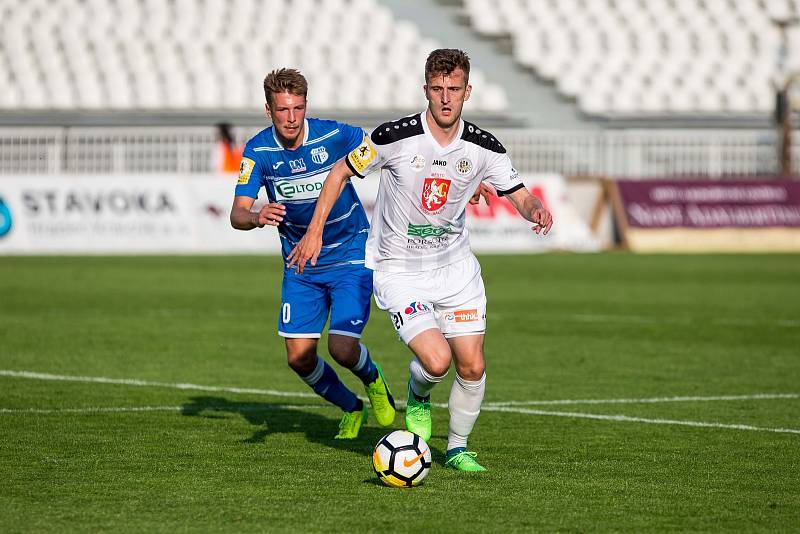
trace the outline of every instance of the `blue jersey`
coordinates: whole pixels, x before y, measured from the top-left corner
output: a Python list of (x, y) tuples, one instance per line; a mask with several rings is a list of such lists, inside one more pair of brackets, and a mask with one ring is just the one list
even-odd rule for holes
[[(305, 123), (305, 135), (302, 145), (294, 150), (285, 149), (276, 138), (272, 127), (263, 130), (248, 141), (244, 150), (235, 195), (257, 198), (259, 190), (264, 187), (270, 202), (278, 202), (286, 206), (286, 215), (278, 227), (284, 260), (303, 236), (312, 218), (323, 183), (334, 164), (360, 145), (365, 135), (362, 129), (334, 121), (306, 118)], [(322, 247), (316, 266), (306, 265), (309, 271), (337, 265), (364, 263), (364, 248), (369, 227), (368, 219), (352, 184), (348, 182), (332, 209), (324, 226)]]

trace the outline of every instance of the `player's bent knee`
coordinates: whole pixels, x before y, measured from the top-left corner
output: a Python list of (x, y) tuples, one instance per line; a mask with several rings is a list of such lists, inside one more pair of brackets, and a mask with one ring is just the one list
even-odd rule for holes
[(317, 356), (316, 351), (316, 342), (311, 343), (306, 339), (301, 340), (287, 339), (286, 345), (287, 353), (287, 362), (290, 368), (302, 375), (312, 373), (316, 365)]
[(453, 355), (450, 347), (438, 331), (432, 329), (421, 333), (413, 338), (408, 345), (415, 355), (426, 372), (433, 376), (441, 377), (446, 374), (452, 361)]
[(464, 379), (470, 381), (477, 381), (481, 379), (485, 372), (485, 365), (479, 364), (465, 367), (460, 367), (457, 371), (459, 376)]
[(420, 359), (422, 365), (426, 372), (435, 377), (444, 377), (448, 372), (450, 366), (451, 360), (448, 353), (447, 357), (442, 357), (431, 359), (424, 361)]
[(357, 363), (360, 354), (359, 339), (353, 337), (337, 335), (330, 335), (328, 339), (328, 351), (332, 358), (339, 364), (349, 368)]

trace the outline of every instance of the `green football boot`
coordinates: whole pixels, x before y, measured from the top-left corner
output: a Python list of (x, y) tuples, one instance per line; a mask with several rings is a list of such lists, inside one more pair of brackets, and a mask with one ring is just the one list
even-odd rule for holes
[(447, 458), (445, 462), (445, 467), (457, 470), (469, 472), (483, 472), (488, 470), (476, 462), (475, 458), (477, 453), (464, 450)]
[(408, 396), (405, 420), (407, 430), (418, 435), (427, 442), (430, 438), (432, 433), (432, 427), (431, 406), (430, 397), (419, 401), (413, 392), (409, 380), (408, 387)]
[(339, 424), (339, 431), (335, 438), (336, 439), (354, 439), (358, 436), (361, 426), (366, 423), (368, 416), (368, 408), (366, 404), (364, 404), (362, 409), (351, 412), (345, 412)]
[(376, 362), (375, 365), (378, 374), (377, 378), (366, 386), (366, 391), (376, 419), (378, 423), (381, 427), (388, 427), (393, 424), (395, 416), (395, 402), (383, 375), (381, 368)]

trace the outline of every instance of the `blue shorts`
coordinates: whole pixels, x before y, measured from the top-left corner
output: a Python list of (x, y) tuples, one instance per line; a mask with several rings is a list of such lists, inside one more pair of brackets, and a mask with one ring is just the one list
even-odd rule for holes
[(318, 272), (298, 274), (293, 270), (285, 270), (282, 287), (282, 300), (278, 324), (278, 332), (280, 336), (290, 338), (320, 338), (330, 312), (330, 321), (329, 334), (336, 334), (359, 338), (369, 318), (372, 290), (372, 271), (361, 264), (351, 264), (324, 269)]

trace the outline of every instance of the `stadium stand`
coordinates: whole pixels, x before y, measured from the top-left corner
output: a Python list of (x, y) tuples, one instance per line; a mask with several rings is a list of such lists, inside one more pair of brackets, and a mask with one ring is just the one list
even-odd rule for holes
[[(421, 66), (427, 53), (436, 46), (460, 46), (475, 58), (471, 81), (476, 88), (465, 115), (502, 137), (520, 171), (625, 177), (769, 175), (778, 172), (777, 137), (772, 118), (776, 77), (800, 68), (799, 25), (787, 30), (785, 43), (771, 19), (790, 18), (800, 12), (800, 0), (517, 0), (415, 0), (237, 0), (0, 0), (0, 174), (206, 173), (215, 171), (215, 122), (233, 122), (239, 143), (265, 124), (261, 80), (268, 69), (284, 65), (299, 66), (311, 80), (309, 100), (314, 113), (371, 128), (401, 111), (416, 111), (424, 107)], [(800, 149), (795, 142), (792, 157), (795, 173), (800, 173)]]
[(532, 69), (544, 80), (552, 82), (565, 97), (574, 99), (584, 113), (613, 116), (704, 113), (724, 114), (770, 113), (774, 106), (776, 80), (787, 73), (800, 69), (800, 25), (787, 27), (785, 42), (775, 21), (800, 16), (800, 0), (510, 0), (499, 2), (488, 0), (463, 0), (472, 27), (482, 35), (497, 38), (510, 36), (514, 58), (519, 64)]
[[(261, 78), (274, 67), (290, 65), (302, 69), (312, 81), (309, 99), (319, 110), (415, 110), (424, 106), (420, 66), (430, 50), (440, 46), (435, 41), (422, 37), (413, 22), (397, 20), (390, 9), (374, 0), (271, 0), (267, 3), (255, 0), (29, 0), (0, 4), (0, 109), (10, 110), (138, 110), (253, 109), (262, 106)], [(479, 69), (473, 73), (485, 86), (470, 105), (475, 111), (500, 111), (508, 105), (503, 87), (487, 81)], [(420, 72), (420, 79), (408, 76), (408, 72)]]

